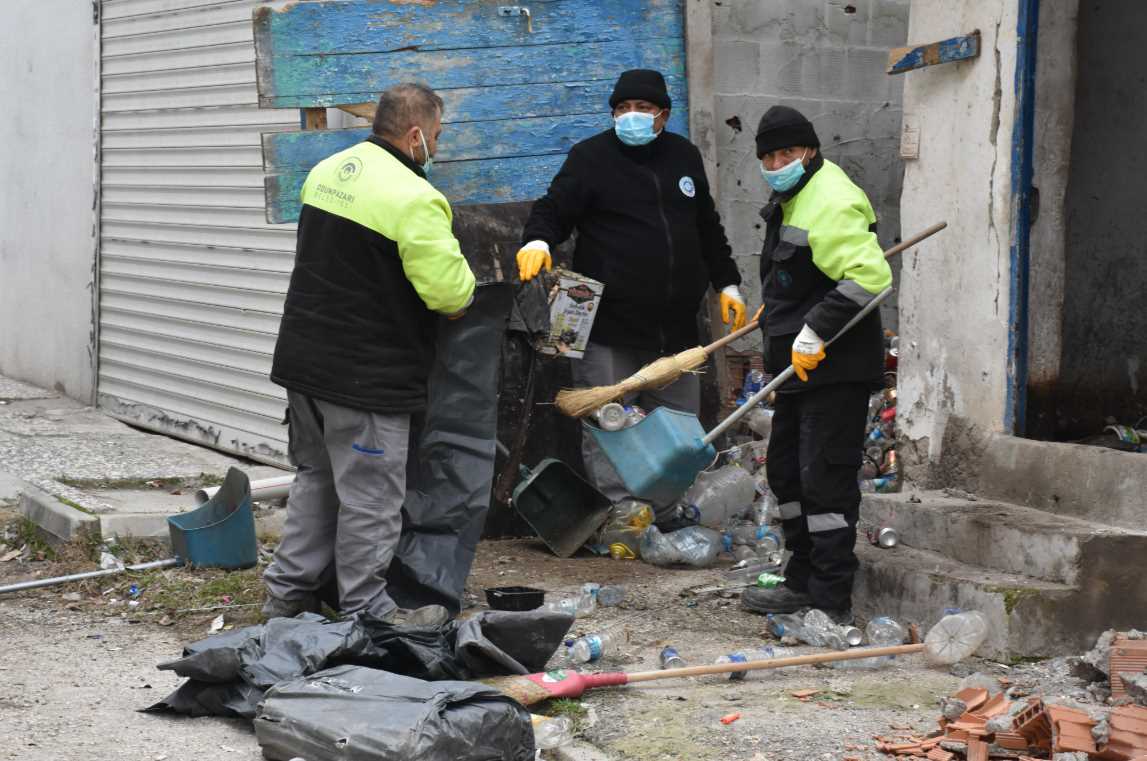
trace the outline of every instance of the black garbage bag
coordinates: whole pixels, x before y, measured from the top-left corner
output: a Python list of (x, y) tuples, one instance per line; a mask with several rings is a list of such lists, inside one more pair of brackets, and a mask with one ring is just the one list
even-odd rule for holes
[(281, 681), (316, 672), (334, 664), (370, 659), (376, 652), (367, 632), (354, 620), (332, 622), (316, 614), (304, 613), (295, 618), (276, 618), (267, 623), (213, 636), (185, 647), (183, 658), (159, 664), (158, 669), (172, 671), (189, 679), (166, 698), (143, 710), (150, 712), (171, 712), (194, 716), (208, 715), (253, 718), (256, 706), (266, 689)]
[(276, 685), (267, 693), (254, 722), (256, 735), (265, 757), (274, 761), (285, 761), (300, 756), (310, 761), (491, 761), (528, 761), (536, 755), (529, 711), (510, 698), (483, 684), (454, 681), (429, 682), (360, 666), (340, 666)]
[(546, 610), (523, 612), (485, 611), (463, 621), (452, 621), (441, 627), (421, 627), (395, 626), (366, 616), (360, 619), (377, 649), (377, 660), (358, 662), (392, 672), (423, 679), (465, 679), (514, 674), (525, 674), (541, 670), (563, 641), (574, 620), (570, 615)]
[(574, 619), (570, 615), (541, 610), (522, 612), (485, 611), (463, 622), (452, 621), (440, 627), (393, 626), (367, 616), (335, 622), (307, 612), (291, 619), (277, 618), (267, 623), (213, 636), (185, 647), (181, 658), (158, 666), (188, 678), (187, 682), (144, 711), (177, 713), (187, 715), (253, 718), (259, 701), (270, 686), (339, 665), (354, 664), (427, 680), (454, 680), (539, 671), (561, 644)]

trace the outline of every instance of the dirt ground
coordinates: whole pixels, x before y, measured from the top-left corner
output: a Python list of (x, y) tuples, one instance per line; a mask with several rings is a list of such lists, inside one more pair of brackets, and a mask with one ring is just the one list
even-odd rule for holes
[[(183, 642), (205, 637), (211, 620), (222, 611), (230, 627), (253, 619), (262, 591), (257, 570), (230, 574), (178, 570), (6, 595), (0, 604), (0, 759), (163, 761), (181, 759), (255, 759), (261, 757), (252, 732), (243, 722), (165, 717), (136, 713), (177, 686), (178, 679), (154, 665), (178, 655)], [(937, 699), (954, 691), (960, 677), (976, 669), (1000, 677), (1008, 668), (983, 662), (956, 667), (955, 674), (927, 668), (916, 655), (877, 672), (801, 667), (732, 683), (724, 676), (665, 681), (589, 693), (576, 708), (581, 737), (612, 758), (776, 761), (820, 759), (877, 759), (872, 737), (926, 732), (935, 726)], [(549, 600), (576, 592), (584, 582), (623, 584), (628, 591), (624, 603), (577, 621), (570, 636), (607, 629), (622, 645), (600, 663), (601, 670), (656, 670), (660, 648), (671, 643), (691, 665), (710, 663), (722, 653), (766, 643), (764, 619), (740, 610), (737, 598), (690, 594), (690, 590), (721, 583), (722, 570), (665, 570), (637, 562), (588, 557), (557, 559), (536, 540), (483, 541), (466, 594), (477, 610), (483, 609), (485, 587), (522, 584), (546, 588)], [(93, 563), (80, 557), (63, 562), (20, 560), (0, 562), (0, 582), (91, 569)], [(802, 689), (819, 691), (802, 701), (791, 694)], [(244, 605), (205, 611), (178, 611), (218, 605)], [(741, 718), (726, 725), (720, 718), (737, 712)], [(129, 596), (134, 582), (139, 596)]]

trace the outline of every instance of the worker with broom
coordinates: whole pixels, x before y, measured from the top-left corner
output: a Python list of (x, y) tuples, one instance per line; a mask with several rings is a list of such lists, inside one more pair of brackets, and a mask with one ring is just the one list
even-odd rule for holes
[(763, 115), (755, 137), (763, 178), (773, 192), (761, 213), (767, 225), (760, 266), (764, 309), (761, 321), (767, 370), (777, 375), (791, 363), (797, 375), (778, 390), (766, 464), (769, 485), (777, 499), (787, 549), (791, 551), (783, 584), (772, 589), (750, 588), (742, 595), (743, 607), (758, 613), (790, 613), (810, 607), (821, 608), (843, 624), (851, 619), (851, 588), (858, 563), (854, 550), (860, 495), (858, 483), (870, 391), (882, 387), (883, 333), (878, 309), (872, 312), (826, 350), (825, 345), (867, 304), (892, 283), (891, 272), (877, 239), (875, 214), (864, 192), (835, 164), (823, 158), (813, 125), (796, 109), (775, 105)]
[[(741, 280), (713, 200), (698, 149), (684, 137), (665, 130), (672, 104), (661, 72), (637, 69), (622, 72), (609, 98), (613, 127), (574, 145), (545, 195), (533, 204), (517, 257), (520, 279), (526, 282), (552, 266), (551, 250), (577, 231), (572, 269), (605, 284), (604, 292), (583, 359), (573, 362), (573, 381), (579, 388), (615, 384), (661, 356), (698, 344), (697, 311), (710, 284), (719, 295), (723, 320), (735, 329), (744, 325), (746, 306), (738, 288)], [(648, 410), (661, 406), (696, 414), (701, 401), (698, 375), (688, 372), (667, 387), (626, 395), (625, 404), (637, 404)], [(616, 503), (627, 496), (622, 481), (588, 434), (582, 446), (587, 473), (597, 488)]]
[[(319, 608), (318, 594), (334, 570), (338, 608), (345, 614), (367, 613), (387, 621), (401, 617), (387, 589), (386, 574), (401, 536), (411, 415), (425, 409), (439, 317), (459, 318), (473, 299), (476, 281), (452, 232), (452, 213), (446, 198), (426, 179), (440, 134), (443, 100), (423, 84), (398, 84), (379, 98), (371, 137), (322, 161), (311, 170), (303, 187), (297, 250), (273, 361), (271, 380), (287, 389), (290, 458), (298, 470), (288, 498), (283, 538), (264, 577), (268, 592), (264, 615), (287, 617)], [(436, 604), (401, 616), (406, 623), (443, 624), (448, 611)]]

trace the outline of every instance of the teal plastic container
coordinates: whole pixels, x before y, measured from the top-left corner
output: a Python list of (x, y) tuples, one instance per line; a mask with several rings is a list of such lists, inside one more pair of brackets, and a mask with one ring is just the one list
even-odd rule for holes
[(253, 567), (257, 561), (257, 544), (249, 478), (242, 471), (231, 467), (218, 493), (194, 511), (168, 517), (169, 534), (174, 553), (184, 564), (192, 566), (237, 569)]
[(717, 455), (714, 446), (702, 443), (705, 432), (695, 415), (659, 407), (634, 426), (617, 431), (605, 431), (583, 422), (618, 473), (631, 495), (661, 505), (671, 504), (689, 489), (699, 472), (712, 464)]

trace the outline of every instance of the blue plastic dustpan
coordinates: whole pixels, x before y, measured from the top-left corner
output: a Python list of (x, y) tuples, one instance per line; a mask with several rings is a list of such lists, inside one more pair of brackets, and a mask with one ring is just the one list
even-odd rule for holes
[(698, 473), (713, 462), (717, 454), (713, 445), (704, 442), (705, 432), (696, 416), (660, 406), (636, 425), (617, 431), (605, 431), (583, 423), (613, 465), (631, 495), (661, 505), (670, 504), (688, 490)]
[(247, 475), (235, 468), (230, 468), (220, 489), (211, 499), (193, 511), (172, 516), (167, 519), (172, 547), (177, 558), (189, 566), (231, 569), (250, 568), (257, 562), (257, 545), (250, 484)]

